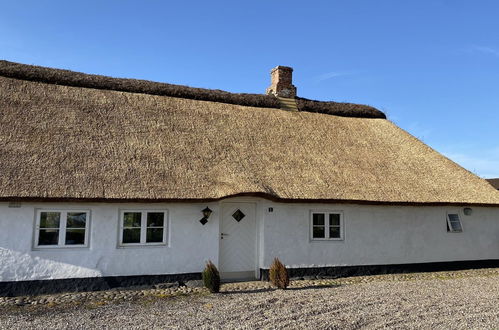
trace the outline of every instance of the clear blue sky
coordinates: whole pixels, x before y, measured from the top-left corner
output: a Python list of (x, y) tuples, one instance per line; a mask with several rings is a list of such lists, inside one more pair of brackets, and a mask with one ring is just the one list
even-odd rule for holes
[(482, 177), (499, 177), (499, 1), (422, 0), (418, 1), (383, 0), (347, 1), (300, 1), (278, 0), (230, 1), (45, 1), (3, 0), (0, 12), (0, 59), (113, 76), (139, 78), (237, 92), (263, 93), (269, 84), (269, 70), (276, 65), (294, 66), (294, 80), (299, 96), (321, 100), (345, 101), (372, 105), (386, 112), (388, 118), (435, 149)]

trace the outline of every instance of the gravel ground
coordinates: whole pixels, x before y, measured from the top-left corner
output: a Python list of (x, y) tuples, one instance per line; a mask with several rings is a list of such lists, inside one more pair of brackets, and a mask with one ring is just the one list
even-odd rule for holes
[(234, 283), (224, 285), (222, 293), (210, 295), (204, 289), (187, 293), (180, 291), (172, 295), (158, 294), (153, 290), (143, 294), (130, 301), (89, 300), (85, 302), (68, 302), (58, 305), (7, 306), (0, 309), (0, 329), (58, 329), (119, 328), (148, 329), (171, 328), (306, 328), (329, 329), (384, 328), (419, 328), (423, 329), (448, 328), (454, 329), (483, 328), (499, 329), (499, 269), (489, 269), (456, 272), (390, 275), (350, 278), (334, 280), (294, 281), (288, 290), (276, 290), (261, 282)]

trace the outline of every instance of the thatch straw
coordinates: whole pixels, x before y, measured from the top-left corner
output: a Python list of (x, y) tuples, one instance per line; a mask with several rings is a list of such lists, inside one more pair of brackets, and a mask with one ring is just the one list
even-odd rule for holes
[[(268, 108), (280, 108), (280, 103), (274, 96), (259, 94), (232, 93), (220, 90), (213, 90), (134, 79), (113, 78), (104, 76), (87, 74), (65, 70), (21, 64), (0, 60), (0, 76), (52, 84), (99, 89), (167, 96), (232, 104)], [(351, 117), (376, 118), (386, 118), (382, 112), (372, 107), (357, 104), (313, 101), (300, 99), (297, 104), (299, 110)]]
[(311, 201), (381, 203), (499, 205), (499, 194), (484, 180), (465, 170), (425, 145), (387, 120), (343, 117), (304, 112), (295, 112), (171, 97), (67, 86), (0, 77), (0, 199), (47, 199), (125, 201), (207, 200), (242, 194), (252, 194), (284, 201)]

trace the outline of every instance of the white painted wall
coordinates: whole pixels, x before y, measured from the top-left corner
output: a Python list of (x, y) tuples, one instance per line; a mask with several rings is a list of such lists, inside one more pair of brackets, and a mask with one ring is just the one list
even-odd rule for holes
[[(7, 203), (0, 203), (0, 281), (14, 281), (124, 275), (167, 274), (200, 272), (209, 258), (218, 265), (218, 238), (219, 234), (218, 203), (208, 204), (110, 204), (70, 203), (58, 204), (52, 203), (22, 204), (21, 208), (9, 208)], [(91, 211), (90, 236), (89, 248), (33, 249), (35, 214), (36, 208), (51, 209), (83, 209)], [(170, 235), (169, 246), (131, 247), (118, 247), (118, 235), (119, 213), (120, 209), (167, 209), (169, 213)], [(206, 225), (202, 226), (199, 221), (202, 217), (201, 210), (208, 205), (214, 211)]]
[[(274, 257), (279, 257), (284, 264), (293, 267), (393, 264), (487, 259), (499, 259), (499, 208), (472, 207), (473, 213), (469, 216), (464, 216), (462, 207), (441, 207), (381, 206), (338, 204), (334, 205), (320, 204), (290, 204), (265, 202), (263, 208), (273, 207), (274, 213), (265, 212), (264, 227), (264, 252), (262, 268), (268, 268)], [(328, 210), (343, 211), (345, 236), (344, 241), (310, 241), (310, 210)], [(446, 212), (459, 213), (463, 228), (463, 233), (448, 233), (446, 227)]]
[[(7, 203), (0, 203), (0, 281), (11, 281), (106, 276), (186, 273), (201, 271), (209, 258), (217, 265), (219, 260), (219, 219), (220, 203), (117, 204), (93, 203), (22, 203), (21, 208), (9, 208)], [(277, 203), (258, 198), (231, 198), (222, 202), (254, 202), (257, 206), (257, 221), (255, 269), (268, 268), (274, 257), (279, 257), (286, 265), (294, 267), (391, 264), (467, 260), (499, 259), (499, 208), (472, 207), (472, 216), (465, 216), (460, 207), (428, 207), (308, 204)], [(67, 248), (40, 250), (32, 249), (36, 208), (51, 209), (85, 209), (91, 211), (90, 239), (89, 248)], [(167, 209), (169, 213), (169, 246), (118, 248), (119, 213), (120, 209)], [(310, 241), (310, 210), (334, 210), (343, 212), (345, 235), (344, 241)], [(459, 212), (463, 228), (463, 233), (447, 233), (446, 228), (446, 212)], [(202, 217), (201, 210), (208, 205), (214, 211), (206, 225), (202, 226), (198, 220)], [(268, 211), (269, 206), (273, 208), (273, 212)]]

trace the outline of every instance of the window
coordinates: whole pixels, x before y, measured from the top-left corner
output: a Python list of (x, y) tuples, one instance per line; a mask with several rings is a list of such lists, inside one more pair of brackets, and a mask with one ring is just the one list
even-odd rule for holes
[(136, 211), (121, 211), (120, 228), (120, 245), (124, 246), (143, 245), (165, 245), (167, 242), (167, 211), (147, 211), (140, 210)]
[(37, 210), (36, 215), (35, 248), (72, 247), (87, 247), (88, 245), (89, 211), (73, 210)]
[(462, 227), (460, 219), (458, 214), (449, 214), (451, 213), (447, 214), (447, 231), (450, 232), (462, 232)]
[(343, 224), (343, 217), (342, 212), (315, 212), (315, 211), (311, 213), (311, 240), (343, 240), (344, 235)]

